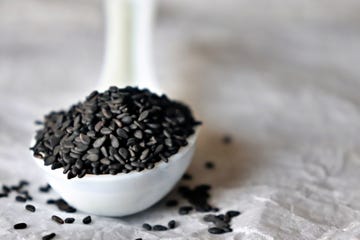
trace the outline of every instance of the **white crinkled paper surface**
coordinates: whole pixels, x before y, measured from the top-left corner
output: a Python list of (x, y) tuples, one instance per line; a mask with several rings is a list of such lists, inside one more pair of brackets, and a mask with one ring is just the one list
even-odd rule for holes
[[(0, 184), (16, 184), (21, 178), (31, 181), (29, 190), (35, 199), (31, 202), (38, 208), (34, 214), (26, 211), (23, 203), (14, 202), (15, 195), (0, 199), (0, 239), (40, 239), (44, 234), (55, 232), (58, 236), (54, 239), (94, 239), (98, 240), (119, 239), (178, 239), (297, 240), (360, 239), (360, 73), (358, 60), (360, 51), (359, 2), (354, 0), (343, 2), (333, 0), (312, 2), (303, 0), (295, 2), (273, 1), (215, 1), (210, 6), (206, 0), (192, 1), (188, 0), (160, 1), (159, 16), (155, 30), (155, 49), (156, 69), (161, 86), (173, 97), (181, 99), (192, 106), (197, 115), (203, 122), (195, 158), (188, 172), (194, 176), (193, 180), (179, 183), (193, 186), (203, 183), (212, 184), (210, 203), (220, 208), (222, 213), (228, 210), (238, 210), (243, 213), (232, 221), (233, 232), (218, 236), (208, 234), (207, 228), (212, 225), (202, 220), (203, 213), (194, 213), (184, 216), (179, 215), (176, 208), (164, 207), (165, 199), (145, 212), (122, 218), (110, 218), (94, 216), (92, 225), (82, 225), (81, 220), (87, 213), (66, 214), (45, 203), (47, 199), (60, 197), (54, 192), (40, 193), (37, 188), (46, 183), (42, 173), (33, 162), (29, 149), (29, 144), (35, 129), (33, 121), (53, 109), (61, 109), (84, 98), (96, 85), (102, 60), (102, 22), (101, 1), (69, 1), (59, 0), (48, 2), (36, 0), (23, 1), (2, 0), (0, 7)], [(180, 223), (176, 229), (164, 232), (146, 232), (141, 227), (142, 223), (164, 224), (173, 219)], [(64, 217), (71, 216), (76, 217), (76, 223), (71, 225), (58, 225), (49, 219), (54, 214)], [(16, 222), (27, 222), (28, 229), (15, 231), (12, 227)], [(223, 145), (221, 139), (226, 134), (233, 136), (231, 145)], [(180, 205), (187, 204), (174, 190), (166, 199), (180, 198)], [(217, 168), (210, 170), (204, 168), (205, 161), (213, 161)]]

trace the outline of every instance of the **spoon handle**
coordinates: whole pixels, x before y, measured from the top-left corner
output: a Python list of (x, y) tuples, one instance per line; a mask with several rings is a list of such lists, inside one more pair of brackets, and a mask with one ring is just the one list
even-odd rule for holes
[(153, 91), (158, 91), (157, 83), (155, 81), (152, 57), (152, 33), (154, 20), (155, 4), (155, 0), (105, 0), (105, 21), (106, 25), (105, 36), (105, 53), (102, 71), (98, 88), (100, 90), (104, 90), (113, 85), (120, 87), (129, 85), (149, 88)]

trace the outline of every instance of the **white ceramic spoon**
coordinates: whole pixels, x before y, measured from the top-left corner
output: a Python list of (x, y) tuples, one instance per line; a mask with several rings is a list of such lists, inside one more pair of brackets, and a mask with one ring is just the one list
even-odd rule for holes
[(111, 86), (125, 87), (126, 86), (138, 86), (142, 88), (148, 88), (154, 92), (160, 93), (160, 89), (155, 78), (152, 54), (152, 35), (155, 16), (155, 10), (156, 0), (104, 0), (105, 14), (105, 53), (103, 67), (98, 88), (101, 91), (106, 90)]
[(60, 194), (63, 199), (76, 208), (82, 211), (93, 214), (107, 216), (123, 216), (133, 214), (139, 212), (148, 208), (160, 200), (170, 191), (183, 175), (190, 163), (194, 153), (197, 136), (199, 130), (197, 129), (195, 134), (188, 138), (188, 145), (179, 149), (179, 152), (169, 158), (169, 162), (158, 162), (153, 169), (146, 169), (141, 172), (132, 172), (125, 174), (121, 173), (116, 175), (96, 175), (88, 174), (81, 178), (75, 178), (68, 180), (67, 175), (62, 173), (63, 169), (61, 168), (52, 171), (50, 166), (44, 166), (44, 161), (37, 158), (33, 158), (37, 165), (43, 170), (48, 181), (54, 190)]
[[(168, 163), (158, 162), (153, 169), (140, 172), (131, 172), (127, 174), (109, 175), (93, 175), (89, 174), (82, 178), (75, 178), (68, 180), (66, 175), (62, 173), (63, 169), (51, 170), (50, 166), (44, 166), (43, 160), (34, 158), (37, 165), (44, 171), (50, 185), (71, 205), (82, 211), (103, 216), (123, 216), (133, 214), (143, 210), (156, 203), (168, 193), (180, 179), (190, 163), (194, 153), (197, 133), (188, 139), (188, 145), (180, 149), (178, 153), (170, 157)], [(151, 56), (151, 42), (155, 0), (105, 0), (106, 34), (105, 54), (103, 70), (98, 90), (102, 91), (113, 85), (120, 87), (131, 85), (149, 88), (153, 92), (161, 92), (155, 80)]]

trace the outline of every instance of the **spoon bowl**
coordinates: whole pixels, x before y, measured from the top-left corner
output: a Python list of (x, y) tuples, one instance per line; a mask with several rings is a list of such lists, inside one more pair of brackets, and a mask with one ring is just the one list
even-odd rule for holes
[(96, 175), (88, 174), (81, 178), (75, 178), (68, 180), (66, 174), (63, 174), (62, 169), (51, 170), (50, 166), (44, 166), (43, 160), (34, 158), (35, 162), (43, 171), (49, 183), (55, 191), (59, 193), (64, 200), (77, 209), (92, 214), (117, 217), (129, 215), (139, 212), (148, 208), (164, 197), (175, 185), (180, 179), (188, 167), (194, 154), (198, 130), (194, 134), (188, 138), (188, 145), (180, 148), (178, 152), (170, 157), (168, 162), (158, 162), (153, 169), (146, 169), (140, 172), (121, 173), (116, 175)]

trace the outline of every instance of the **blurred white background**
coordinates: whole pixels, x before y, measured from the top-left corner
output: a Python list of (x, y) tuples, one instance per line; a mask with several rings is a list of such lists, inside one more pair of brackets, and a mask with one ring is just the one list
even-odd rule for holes
[[(334, 89), (346, 92), (356, 86), (360, 75), (357, 61), (360, 51), (359, 9), (360, 4), (357, 0), (343, 1), (271, 1), (257, 0), (253, 1), (215, 0), (210, 2), (203, 0), (194, 1), (180, 0), (163, 1), (159, 2), (158, 17), (155, 32), (155, 59), (158, 78), (164, 88), (174, 94), (187, 93), (188, 97), (197, 95), (210, 81), (218, 87), (236, 82), (247, 82), (254, 78), (259, 81), (272, 82), (280, 87), (291, 85), (295, 88), (314, 83), (326, 89)], [(29, 0), (25, 1), (11, 0), (0, 0), (0, 86), (8, 91), (17, 91), (21, 89), (40, 93), (46, 89), (57, 90), (64, 94), (68, 92), (92, 89), (99, 77), (103, 51), (103, 22), (102, 1), (68, 0)], [(19, 95), (26, 95), (25, 91)]]

